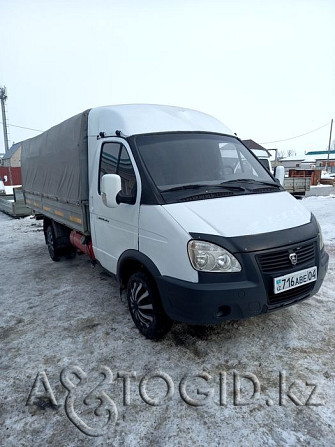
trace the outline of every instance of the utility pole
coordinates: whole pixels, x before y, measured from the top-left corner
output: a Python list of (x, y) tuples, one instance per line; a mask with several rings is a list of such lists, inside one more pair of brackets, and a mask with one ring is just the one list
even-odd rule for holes
[(5, 102), (7, 98), (6, 87), (4, 86), (5, 87), (0, 87), (0, 97), (2, 113), (3, 131), (5, 148), (5, 152), (7, 152), (9, 150), (8, 139), (7, 126), (6, 115), (5, 106)]
[(327, 171), (329, 163), (330, 151), (331, 145), (332, 131), (333, 123), (333, 119), (331, 120), (330, 131), (329, 140), (328, 149), (328, 153), (327, 157), (326, 166), (325, 165), (326, 171)]

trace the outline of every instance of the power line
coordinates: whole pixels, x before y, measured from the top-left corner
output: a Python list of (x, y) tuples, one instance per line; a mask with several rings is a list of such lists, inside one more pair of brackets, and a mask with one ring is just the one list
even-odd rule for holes
[[(7, 126), (9, 126), (23, 129), (39, 132), (44, 132), (43, 130), (35, 129), (27, 127), (25, 127), (17, 125), (9, 124), (7, 122)], [(1, 124), (3, 123), (1, 122), (0, 122)]]
[(267, 144), (281, 142), (290, 140), (304, 136), (319, 130), (320, 129), (325, 127), (329, 125), (329, 122), (327, 122), (327, 123), (315, 129), (310, 131), (303, 134), (288, 138), (279, 140), (266, 142), (260, 143), (261, 144)]
[[(259, 144), (269, 144), (274, 143), (287, 141), (301, 137), (317, 131), (329, 125), (328, 121), (327, 123), (315, 129), (305, 133), (292, 137), (284, 139), (274, 141), (262, 142)], [(14, 127), (37, 132), (44, 132), (43, 130), (26, 127), (7, 123), (7, 126)], [(0, 124), (3, 124), (1, 121)]]

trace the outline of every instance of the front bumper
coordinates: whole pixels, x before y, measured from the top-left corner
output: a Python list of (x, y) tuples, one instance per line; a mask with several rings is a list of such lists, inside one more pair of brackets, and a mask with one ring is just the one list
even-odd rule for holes
[[(269, 291), (273, 284), (272, 280), (278, 273), (271, 275), (261, 273), (256, 261), (255, 255), (249, 257), (245, 264), (251, 267), (241, 281), (235, 276), (236, 280), (232, 280), (235, 274), (227, 276), (228, 282), (217, 282), (218, 274), (214, 273), (207, 275), (205, 282), (192, 283), (168, 277), (161, 276), (155, 278), (158, 286), (165, 311), (171, 319), (192, 324), (215, 324), (227, 320), (239, 320), (276, 310), (280, 308), (286, 307), (310, 297), (317, 293), (321, 286), (327, 271), (329, 255), (324, 250), (315, 258), (315, 264), (318, 268), (318, 278), (316, 282), (310, 284), (308, 288), (301, 286), (296, 288), (296, 293), (286, 298), (273, 302), (269, 299)], [(300, 266), (291, 271), (298, 271), (306, 266)], [(208, 282), (208, 278), (212, 278), (214, 282)]]

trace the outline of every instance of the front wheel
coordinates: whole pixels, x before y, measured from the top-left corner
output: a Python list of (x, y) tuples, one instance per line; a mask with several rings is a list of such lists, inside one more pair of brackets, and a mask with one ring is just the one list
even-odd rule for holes
[(127, 292), (127, 297), (129, 309), (133, 320), (142, 335), (149, 339), (157, 340), (165, 336), (172, 326), (172, 321), (166, 314), (161, 303), (158, 289), (152, 278), (143, 272), (135, 273), (129, 278)]

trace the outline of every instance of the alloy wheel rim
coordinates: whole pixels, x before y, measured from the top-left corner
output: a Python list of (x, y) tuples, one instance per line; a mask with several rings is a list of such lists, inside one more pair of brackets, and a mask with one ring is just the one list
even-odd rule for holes
[(51, 232), (49, 230), (48, 235), (48, 247), (49, 251), (52, 256), (54, 255), (53, 236)]
[(145, 327), (149, 327), (153, 320), (153, 306), (151, 301), (149, 292), (143, 283), (138, 281), (134, 281), (131, 286), (130, 293), (130, 303), (133, 315), (140, 324)]

